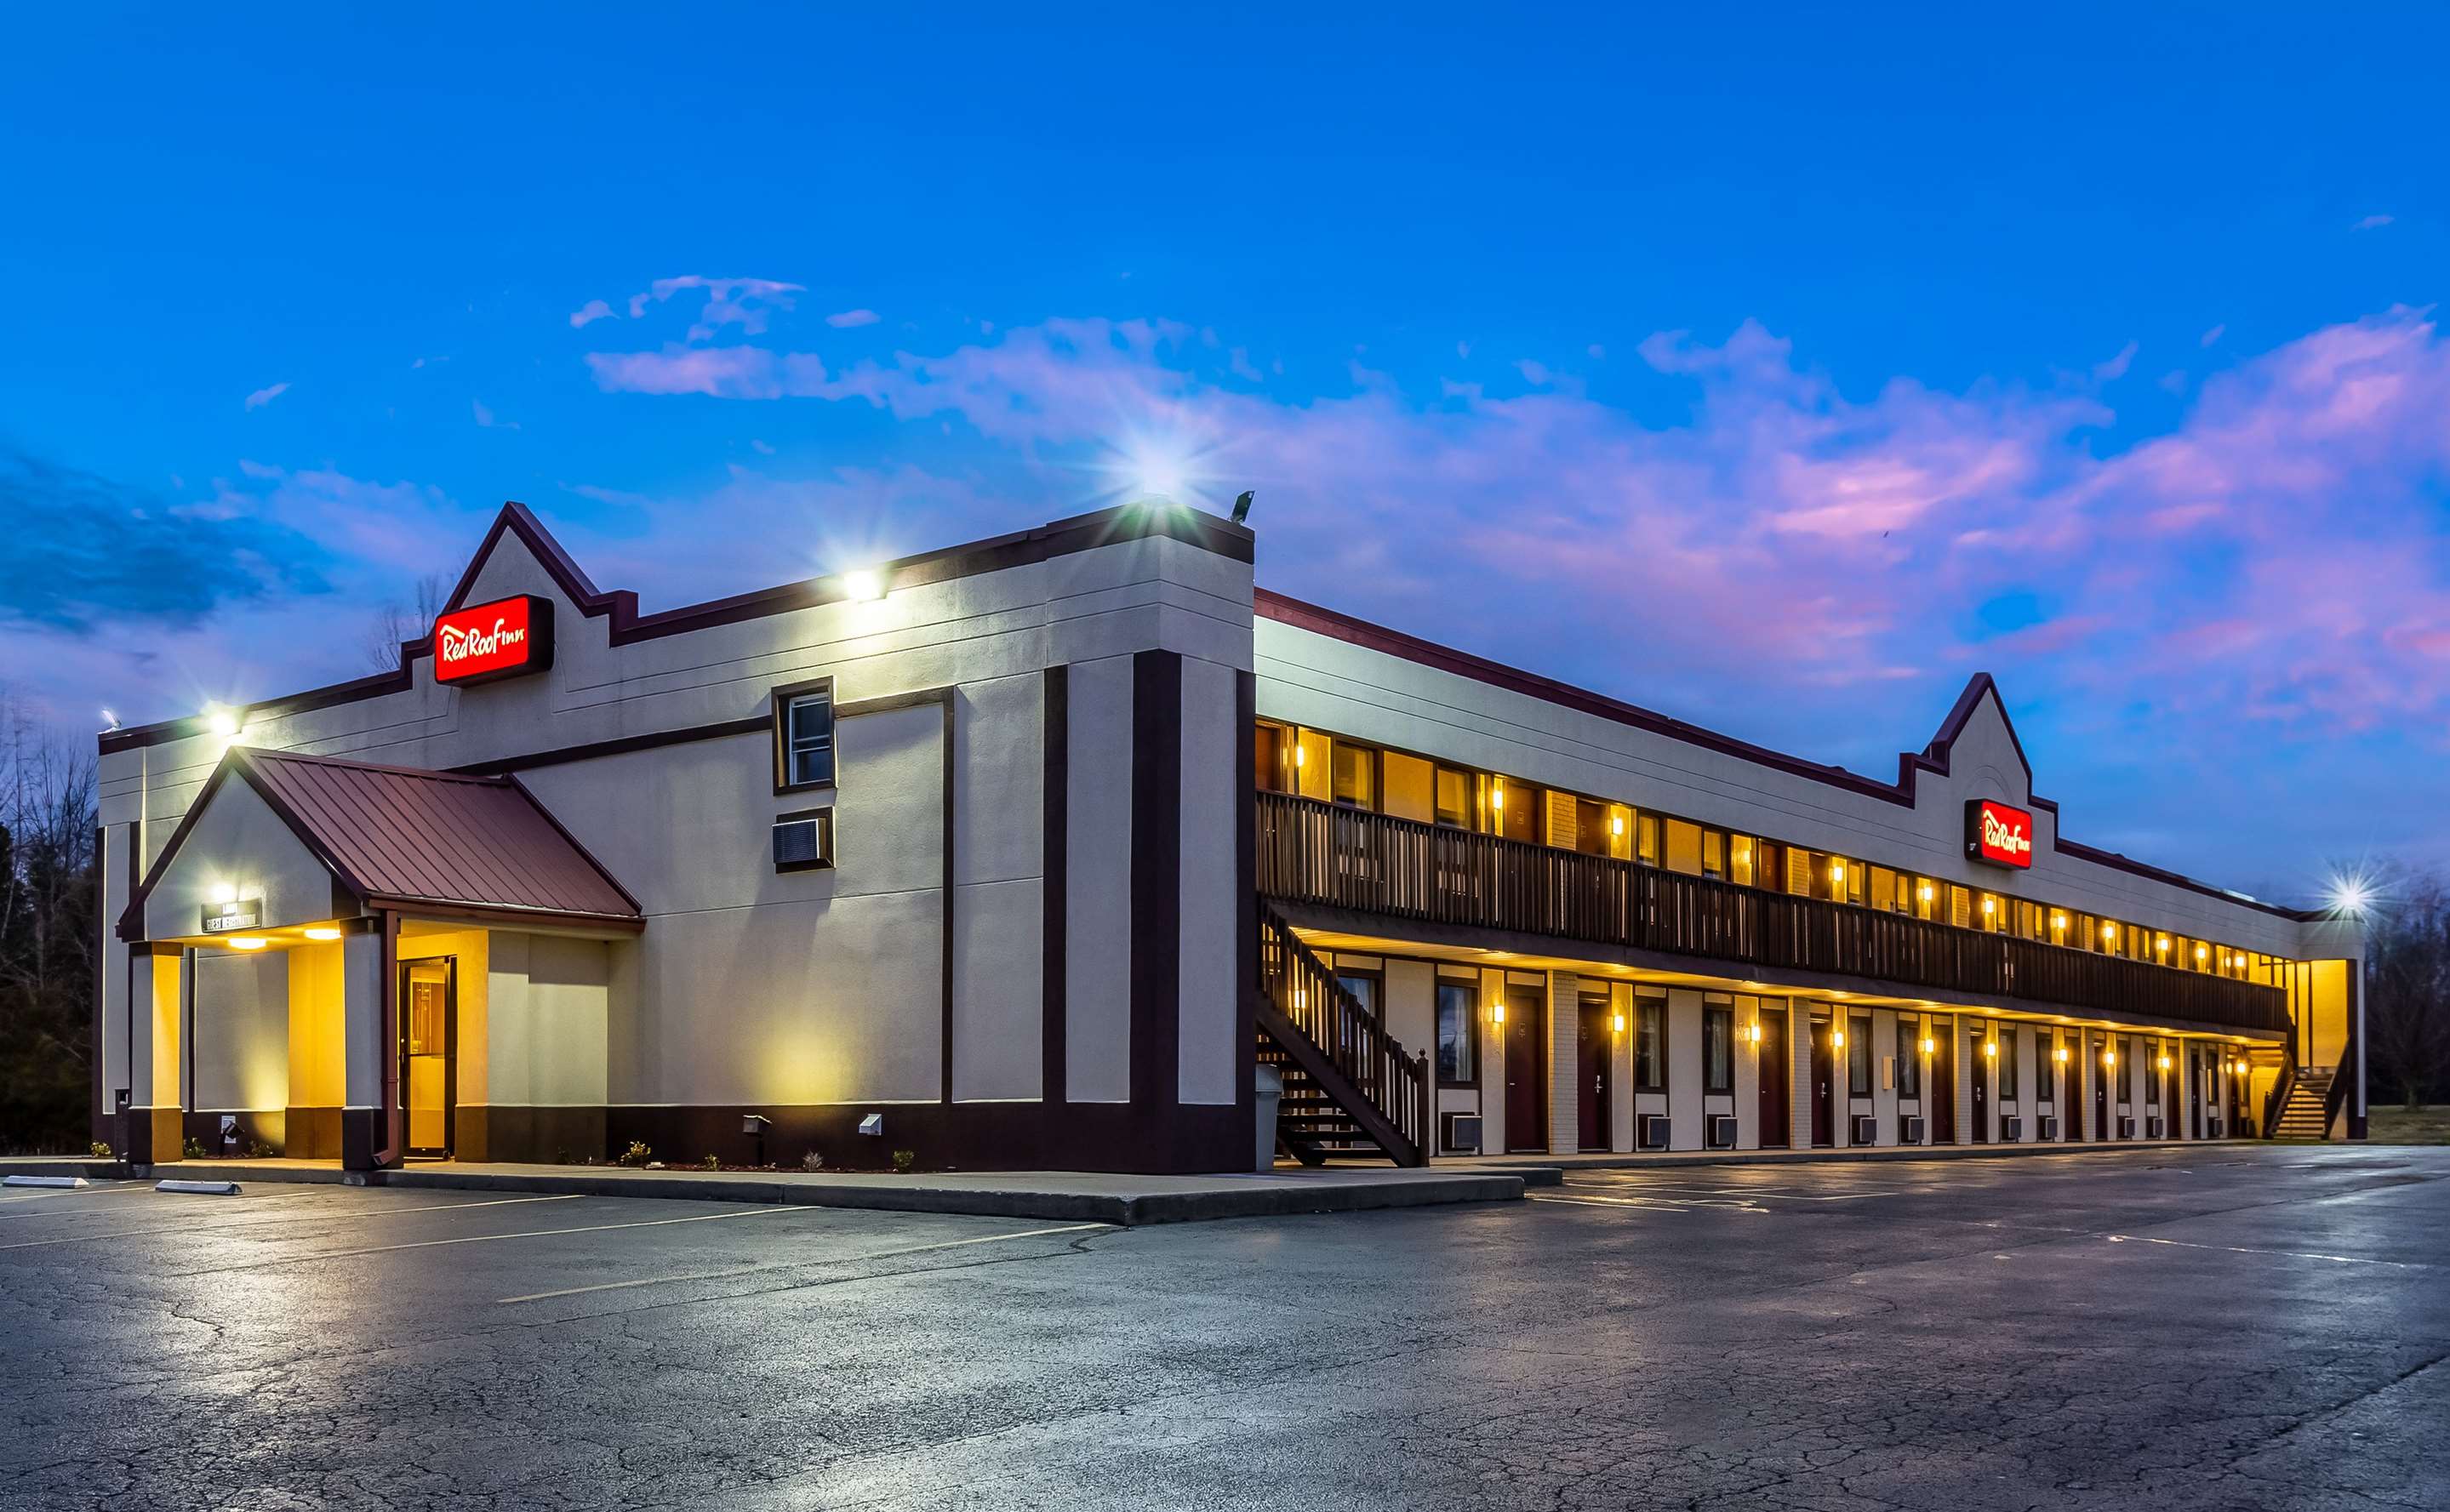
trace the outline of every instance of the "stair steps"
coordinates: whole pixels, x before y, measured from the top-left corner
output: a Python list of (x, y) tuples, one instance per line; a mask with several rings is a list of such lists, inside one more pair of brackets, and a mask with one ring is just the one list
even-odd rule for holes
[(2271, 1132), (2272, 1138), (2322, 1140), (2328, 1136), (2328, 1121), (2325, 1115), (2328, 1094), (2335, 1072), (2327, 1070), (2307, 1070), (2299, 1072)]

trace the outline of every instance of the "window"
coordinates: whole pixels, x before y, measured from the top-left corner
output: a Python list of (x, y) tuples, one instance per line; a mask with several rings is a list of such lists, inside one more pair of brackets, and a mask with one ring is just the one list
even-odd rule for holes
[(1662, 843), (1660, 817), (1655, 814), (1644, 813), (1637, 815), (1637, 859), (1644, 864), (1659, 865), (1661, 859)]
[(1706, 828), (1701, 831), (1701, 870), (1704, 875), (1722, 878), (1726, 873), (1725, 852), (1725, 837), (1722, 831)]
[(781, 792), (830, 785), (835, 781), (834, 712), (830, 681), (778, 690), (774, 693), (775, 791)]
[(1668, 819), (1665, 824), (1665, 864), (1668, 869), (1687, 874), (1699, 874), (1701, 869), (1701, 831), (1699, 825), (1682, 820)]
[(1756, 847), (1753, 836), (1736, 835), (1729, 839), (1729, 863), (1728, 876), (1730, 881), (1747, 886), (1756, 884)]
[(1283, 791), (1287, 781), (1286, 732), (1281, 727), (1264, 724), (1254, 726), (1254, 766), (1255, 785), (1262, 791)]
[(1473, 785), (1470, 774), (1455, 768), (1438, 767), (1434, 780), (1434, 816), (1437, 824), (1458, 828), (1473, 828)]
[(1847, 1027), (1847, 1068), (1849, 1095), (1855, 1096), (1869, 1096), (1872, 1092), (1873, 1051), (1871, 1041), (1871, 1020), (1866, 1015), (1850, 1018)]
[(2051, 1103), (2055, 1100), (2057, 1067), (2055, 1056), (2056, 1032), (2051, 1029), (2040, 1029), (2035, 1034), (2036, 1066), (2036, 1103)]
[(1664, 1089), (1664, 999), (1645, 997), (1636, 1000), (1637, 1033), (1634, 1061), (1635, 1088), (1641, 1091), (1660, 1091)]
[(2002, 1024), (1994, 1032), (1999, 1043), (1998, 1061), (2002, 1101), (2017, 1100), (2019, 1076), (2018, 1051), (2020, 1034), (2014, 1026)]
[(1896, 1056), (1897, 1068), (1898, 1094), (1901, 1098), (1915, 1098), (1920, 1096), (1921, 1062), (1916, 1020), (1901, 1016), (1897, 1020)]
[(1335, 981), (1358, 1001), (1365, 1013), (1373, 1020), (1380, 1018), (1379, 979), (1375, 973), (1361, 973), (1338, 971)]
[(1339, 804), (1366, 809), (1375, 808), (1377, 751), (1369, 747), (1356, 746), (1336, 739), (1332, 744), (1331, 753), (1332, 801)]
[(1475, 983), (1442, 979), (1437, 985), (1437, 1075), (1442, 1085), (1469, 1085), (1478, 1076), (1477, 1058), (1478, 991)]
[(1704, 1094), (1733, 1094), (1733, 1006), (1708, 1005), (1704, 1008), (1702, 1025), (1703, 1088)]

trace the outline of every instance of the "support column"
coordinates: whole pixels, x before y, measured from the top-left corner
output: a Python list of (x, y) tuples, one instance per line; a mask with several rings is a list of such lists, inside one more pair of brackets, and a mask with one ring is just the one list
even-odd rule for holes
[[(1974, 1112), (1972, 1091), (1974, 1049), (1972, 1020), (1960, 1017), (1953, 1020), (1949, 1042), (1945, 1049), (1948, 1073), (1954, 1077), (1954, 1115), (1955, 1142), (1961, 1145), (1973, 1143)], [(1993, 1109), (1985, 1108), (1985, 1117), (1989, 1118)], [(1995, 1109), (1995, 1085), (1991, 1102)], [(1987, 1133), (1996, 1133), (1994, 1124)]]
[(1811, 1015), (1808, 1004), (1799, 998), (1783, 998), (1781, 1010), (1788, 1015), (1789, 1093), (1789, 1148), (1809, 1149), (1812, 1145), (1812, 1111), (1813, 1107)]
[(159, 953), (140, 945), (129, 957), (129, 999), (135, 1023), (128, 1047), (130, 1103), (127, 1159), (138, 1164), (178, 1160), (183, 1151), (185, 1054), (181, 1036), (186, 1001), (186, 953), (164, 946)]
[(341, 1160), (346, 1170), (368, 1171), (398, 1162), (396, 1029), (392, 1021), (391, 966), (396, 940), (396, 916), (384, 915), (381, 930), (351, 934), (340, 942), (343, 1052), (343, 1104), (341, 1119)]

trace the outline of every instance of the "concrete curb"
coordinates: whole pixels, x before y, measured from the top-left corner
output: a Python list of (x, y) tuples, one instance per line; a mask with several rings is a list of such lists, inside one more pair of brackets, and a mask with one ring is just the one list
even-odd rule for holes
[[(1596, 1170), (1653, 1171), (1722, 1166), (1808, 1166), (1848, 1162), (1905, 1162), (2146, 1153), (2164, 1154), (2265, 1148), (2281, 1141), (2255, 1139), (2224, 1139), (1971, 1145), (1930, 1147), (1872, 1146), (1814, 1149), (1809, 1152), (1757, 1151), (1562, 1154), (1536, 1157), (1553, 1165), (1522, 1168), (1524, 1172)], [(1500, 1163), (1470, 1164), (1468, 1156), (1446, 1169), (1513, 1173), (1516, 1168)]]
[[(890, 1185), (796, 1176), (718, 1175), (602, 1168), (554, 1168), (511, 1172), (414, 1168), (368, 1173), (251, 1162), (178, 1161), (172, 1165), (182, 1191), (196, 1183), (259, 1183), (376, 1186), (411, 1190), (452, 1190), (529, 1194), (609, 1196), (819, 1206), (861, 1210), (1105, 1223), (1123, 1226), (1521, 1200), (1527, 1186), (1553, 1186), (1561, 1179), (1556, 1171), (1540, 1168), (1503, 1172), (1389, 1173), (1381, 1179), (1344, 1171), (1321, 1179), (1300, 1176), (1221, 1175), (1198, 1190), (1129, 1193), (1012, 1186)], [(1128, 1177), (1083, 1175), (1083, 1183), (1128, 1181)], [(44, 1173), (62, 1173), (55, 1163)]]

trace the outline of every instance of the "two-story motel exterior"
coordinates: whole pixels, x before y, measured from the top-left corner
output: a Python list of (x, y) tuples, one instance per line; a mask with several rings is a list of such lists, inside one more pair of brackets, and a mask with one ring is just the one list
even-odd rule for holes
[(658, 612), (594, 586), (527, 510), (499, 514), (435, 627), (389, 674), (101, 737), (105, 947), (97, 996), (94, 1134), (143, 1162), (257, 1147), (368, 1169), (422, 1157), (597, 1160), (644, 1143), (660, 1158), (879, 1166), (904, 1150), (922, 1166), (1197, 1171), (1249, 1166), (1263, 1083), (1284, 1078), (1284, 1148), (1393, 1155), (2237, 1137), (2288, 1115), (2315, 1134), (2362, 1134), (2361, 939), (2354, 924), (2267, 905), (2065, 840), (1987, 676), (1890, 782), (1807, 763), (1255, 589), (1250, 532), (1189, 509), (1134, 504), (839, 576)]

